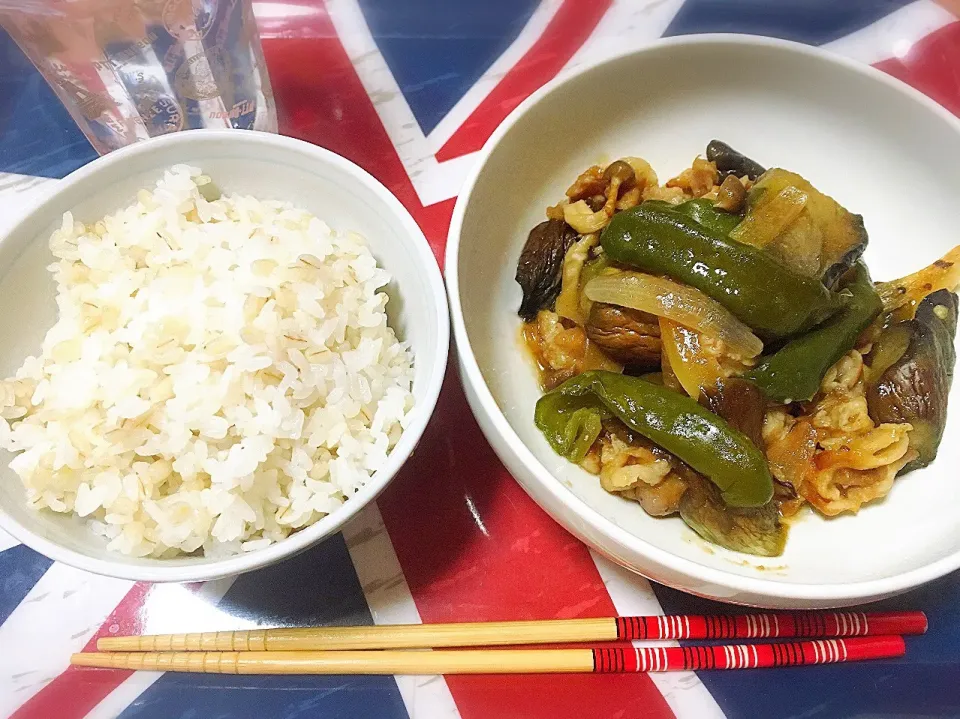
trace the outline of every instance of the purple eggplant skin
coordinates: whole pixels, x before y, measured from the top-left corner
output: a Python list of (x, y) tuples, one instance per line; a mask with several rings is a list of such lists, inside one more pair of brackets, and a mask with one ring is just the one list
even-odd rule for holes
[(523, 298), (518, 313), (523, 320), (528, 321), (534, 319), (540, 309), (552, 309), (561, 290), (563, 262), (566, 252), (578, 237), (578, 233), (562, 220), (552, 219), (536, 225), (530, 232), (520, 256), (515, 278), (523, 293)]
[[(948, 397), (956, 358), (954, 343), (958, 314), (958, 297), (945, 289), (929, 294), (919, 305), (914, 318), (885, 328), (869, 357), (873, 362), (867, 389), (868, 408), (872, 419), (879, 423), (909, 423), (914, 426), (909, 435), (910, 446), (919, 456), (903, 468), (901, 474), (926, 466), (935, 460), (946, 422)], [(890, 355), (890, 346), (903, 348), (899, 357)]]
[(767, 403), (767, 399), (762, 390), (754, 383), (745, 379), (732, 377), (721, 380), (716, 386), (707, 388), (701, 392), (699, 399), (700, 404), (727, 421), (730, 425), (744, 433), (759, 448), (763, 450), (762, 429)]
[(687, 481), (687, 488), (680, 501), (679, 512), (682, 520), (699, 535), (708, 541), (728, 549), (757, 556), (773, 557), (782, 554), (786, 542), (787, 527), (781, 520), (776, 502), (772, 500), (759, 507), (731, 507), (724, 502), (718, 489), (710, 482), (694, 471), (682, 475)]

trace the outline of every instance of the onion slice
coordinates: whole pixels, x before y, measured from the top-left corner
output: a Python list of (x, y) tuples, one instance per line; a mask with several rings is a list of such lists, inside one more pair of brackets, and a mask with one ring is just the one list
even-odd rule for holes
[(716, 386), (718, 380), (725, 376), (719, 360), (704, 349), (699, 332), (662, 317), (659, 322), (661, 330), (661, 337), (664, 355), (677, 379), (689, 396), (698, 400), (702, 390)]
[(586, 323), (586, 318), (580, 308), (580, 296), (581, 274), (584, 266), (589, 257), (590, 250), (598, 244), (600, 236), (596, 233), (591, 233), (582, 237), (571, 245), (564, 258), (562, 268), (562, 288), (555, 305), (557, 314), (582, 326)]
[(610, 219), (612, 212), (608, 213), (603, 207), (597, 212), (592, 211), (585, 201), (581, 200), (563, 206), (564, 221), (582, 235), (598, 232), (604, 228)]
[(654, 314), (703, 333), (725, 343), (731, 355), (738, 355), (745, 360), (761, 354), (763, 343), (750, 329), (719, 303), (695, 288), (664, 278), (637, 272), (613, 271), (590, 280), (583, 289), (588, 300), (620, 305)]
[(772, 198), (760, 200), (755, 207), (749, 209), (743, 221), (729, 233), (731, 239), (760, 248), (765, 247), (771, 243), (792, 223), (796, 220), (806, 207), (809, 195), (793, 185), (788, 185)]
[(620, 159), (629, 164), (634, 170), (637, 187), (642, 191), (647, 188), (656, 187), (659, 183), (658, 177), (650, 164), (645, 159), (629, 156)]

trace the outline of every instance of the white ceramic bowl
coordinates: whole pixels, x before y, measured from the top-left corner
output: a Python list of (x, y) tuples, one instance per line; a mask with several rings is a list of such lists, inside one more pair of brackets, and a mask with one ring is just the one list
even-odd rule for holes
[(946, 435), (935, 464), (898, 481), (887, 500), (866, 506), (858, 515), (825, 520), (808, 513), (792, 527), (784, 556), (762, 560), (707, 545), (677, 519), (654, 519), (636, 504), (603, 492), (597, 479), (555, 455), (532, 423), (534, 404), (539, 395), (534, 372), (518, 341), (520, 291), (514, 280), (516, 261), (527, 234), (583, 168), (629, 154), (644, 157), (664, 179), (682, 170), (715, 137), (765, 164), (795, 170), (864, 218), (871, 239), (866, 258), (876, 279), (891, 279), (930, 263), (960, 240), (956, 230), (956, 193), (960, 183), (960, 123), (944, 109), (912, 89), (871, 68), (805, 46), (755, 37), (720, 35), (671, 39), (611, 60), (544, 87), (514, 111), (489, 140), (455, 207), (445, 259), (453, 325), (467, 397), (486, 435), (503, 462), (535, 500), (572, 533), (609, 558), (659, 582), (710, 598), (768, 607), (799, 608), (845, 605), (892, 595), (950, 572), (960, 566), (960, 484), (956, 477), (960, 454), (960, 382), (955, 383)]
[(269, 547), (222, 560), (194, 557), (164, 560), (131, 558), (105, 550), (105, 541), (88, 530), (78, 518), (27, 509), (20, 480), (7, 466), (8, 455), (0, 463), (0, 526), (28, 546), (53, 559), (99, 574), (144, 581), (199, 581), (240, 573), (268, 565), (305, 549), (334, 533), (384, 489), (416, 446), (433, 411), (445, 371), (449, 340), (448, 312), (442, 279), (433, 253), (416, 223), (395, 197), (373, 177), (349, 161), (326, 150), (298, 140), (260, 132), (196, 130), (146, 141), (101, 157), (58, 183), (54, 193), (29, 213), (0, 241), (0, 374), (9, 377), (27, 355), (38, 353), (44, 334), (56, 319), (55, 288), (45, 267), (52, 259), (46, 242), (67, 209), (82, 221), (91, 221), (132, 202), (139, 188), (152, 186), (166, 168), (180, 162), (201, 167), (224, 191), (250, 194), (262, 199), (286, 199), (313, 212), (336, 230), (354, 230), (364, 235), (380, 265), (392, 275), (388, 313), (392, 326), (415, 352), (415, 408), (409, 425), (381, 470), (339, 509), (310, 526)]

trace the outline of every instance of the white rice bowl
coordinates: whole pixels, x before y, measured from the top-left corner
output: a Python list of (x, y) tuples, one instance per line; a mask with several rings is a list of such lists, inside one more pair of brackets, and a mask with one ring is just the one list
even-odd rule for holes
[(389, 279), (356, 233), (333, 233), (320, 219), (287, 203), (234, 195), (216, 199), (215, 185), (197, 169), (179, 164), (166, 172), (153, 191), (141, 190), (136, 203), (92, 225), (78, 224), (68, 212), (49, 244), (58, 261), (50, 267), (57, 282), (58, 323), (46, 334), (40, 358), (28, 357), (14, 377), (0, 384), (0, 446), (17, 453), (10, 465), (23, 481), (32, 508), (85, 516), (93, 530), (107, 538), (108, 548), (134, 557), (170, 557), (194, 552), (213, 557), (261, 548), (319, 520), (349, 499), (386, 460), (412, 407), (413, 356), (387, 324), (385, 286)]

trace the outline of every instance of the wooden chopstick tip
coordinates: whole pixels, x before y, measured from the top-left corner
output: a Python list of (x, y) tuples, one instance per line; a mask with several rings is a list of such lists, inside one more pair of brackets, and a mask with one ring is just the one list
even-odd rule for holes
[(96, 653), (88, 652), (82, 653), (75, 653), (70, 656), (70, 664), (76, 666), (98, 667), (102, 666), (103, 658)]

